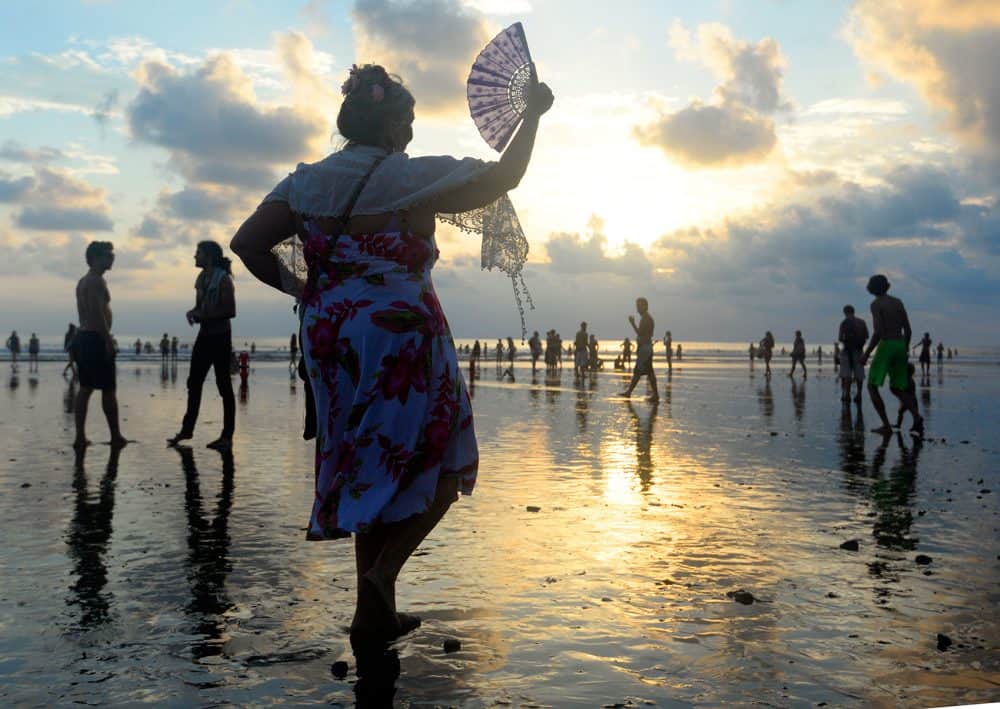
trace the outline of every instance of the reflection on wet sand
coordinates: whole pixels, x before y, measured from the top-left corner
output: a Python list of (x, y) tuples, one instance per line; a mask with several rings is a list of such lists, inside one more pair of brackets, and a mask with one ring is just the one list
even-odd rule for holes
[(109, 622), (112, 594), (105, 590), (108, 580), (106, 557), (113, 529), (112, 525), (115, 501), (115, 490), (121, 448), (115, 447), (110, 450), (108, 462), (96, 493), (89, 491), (85, 463), (87, 448), (78, 449), (75, 454), (73, 481), (74, 499), (73, 517), (66, 535), (69, 556), (72, 561), (72, 574), (75, 578), (67, 604), (80, 609), (79, 628), (91, 629)]
[(771, 380), (769, 377), (764, 379), (763, 386), (758, 388), (757, 393), (759, 409), (768, 424), (773, 420), (775, 412), (773, 396), (771, 386)]
[(793, 405), (794, 417), (797, 422), (802, 422), (805, 413), (806, 397), (806, 382), (792, 378), (791, 383), (791, 394)]
[(640, 416), (630, 400), (628, 408), (634, 420), (635, 432), (636, 471), (639, 478), (641, 491), (648, 493), (655, 469), (651, 452), (654, 424), (658, 410), (658, 404), (654, 402), (645, 417)]
[(226, 638), (224, 614), (233, 606), (226, 593), (226, 581), (231, 568), (229, 557), (230, 536), (228, 530), (229, 516), (233, 501), (234, 485), (234, 462), (232, 452), (227, 450), (218, 451), (222, 460), (222, 473), (221, 486), (211, 518), (205, 518), (201, 483), (192, 448), (178, 444), (174, 448), (180, 456), (185, 483), (185, 495), (184, 502), (188, 527), (187, 575), (191, 590), (191, 601), (184, 607), (195, 623), (192, 655), (196, 659), (222, 654)]

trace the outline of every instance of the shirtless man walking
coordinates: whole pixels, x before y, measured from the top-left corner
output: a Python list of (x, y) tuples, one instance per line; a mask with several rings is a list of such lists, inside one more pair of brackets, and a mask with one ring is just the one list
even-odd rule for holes
[(653, 354), (652, 339), (654, 331), (654, 321), (648, 310), (648, 302), (646, 298), (641, 297), (636, 300), (636, 309), (640, 316), (639, 324), (636, 324), (634, 317), (630, 315), (628, 321), (636, 333), (636, 363), (630, 383), (622, 395), (629, 398), (641, 376), (646, 376), (652, 389), (650, 401), (659, 402), (658, 386), (653, 368)]
[(88, 405), (91, 394), (96, 388), (102, 392), (102, 406), (111, 435), (110, 444), (114, 447), (124, 446), (127, 442), (119, 428), (114, 351), (111, 335), (112, 317), (110, 306), (110, 294), (103, 274), (111, 268), (114, 261), (113, 243), (104, 241), (90, 242), (86, 250), (86, 260), (90, 270), (79, 280), (76, 289), (76, 299), (80, 324), (73, 345), (73, 358), (77, 365), (80, 387), (74, 409), (76, 432), (74, 447), (80, 449), (90, 444), (85, 435), (85, 429)]
[(861, 360), (863, 367), (874, 349), (876, 353), (869, 370), (868, 387), (872, 403), (882, 422), (882, 426), (872, 431), (885, 435), (892, 433), (892, 426), (887, 416), (884, 402), (879, 392), (879, 388), (889, 376), (890, 390), (899, 400), (903, 409), (910, 411), (914, 422), (910, 430), (921, 435), (924, 429), (924, 422), (919, 412), (915, 393), (908, 390), (908, 357), (912, 332), (907, 313), (901, 300), (887, 294), (891, 284), (884, 275), (878, 274), (870, 278), (866, 290), (876, 297), (871, 305), (873, 324), (873, 333)]

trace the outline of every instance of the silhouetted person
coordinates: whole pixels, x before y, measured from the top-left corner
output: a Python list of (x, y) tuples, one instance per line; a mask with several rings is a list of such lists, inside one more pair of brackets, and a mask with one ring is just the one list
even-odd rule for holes
[(801, 331), (796, 330), (791, 356), (792, 366), (788, 376), (793, 376), (797, 364), (800, 364), (803, 372), (803, 376), (807, 378), (807, 370), (805, 361), (806, 355), (806, 348)]
[(478, 367), (478, 362), (482, 353), (482, 349), (479, 340), (476, 339), (470, 357), (470, 381), (476, 377), (476, 371)]
[[(834, 343), (833, 358), (834, 369), (836, 370), (840, 368), (841, 362), (841, 352), (840, 345), (839, 341)], [(853, 313), (853, 306), (852, 311)]]
[(194, 265), (202, 270), (195, 282), (196, 305), (185, 314), (190, 326), (199, 323), (199, 331), (192, 351), (189, 368), (187, 407), (180, 431), (167, 442), (171, 445), (192, 438), (200, 407), (203, 383), (210, 369), (214, 369), (216, 385), (223, 402), (223, 428), (219, 437), (206, 445), (211, 448), (222, 449), (231, 447), (235, 424), (235, 400), (229, 371), (232, 349), (230, 320), (236, 315), (235, 295), (229, 259), (224, 257), (221, 246), (213, 241), (202, 241), (197, 245)]
[[(916, 371), (915, 367), (912, 363), (908, 363), (907, 366), (908, 377), (905, 391), (915, 396), (916, 394), (916, 384), (914, 378)], [(901, 405), (897, 414), (897, 418), (895, 426), (897, 428), (901, 428), (906, 408)]]
[(840, 354), (840, 366), (839, 371), (842, 389), (842, 401), (849, 401), (852, 381), (857, 383), (857, 393), (854, 399), (855, 403), (860, 403), (862, 399), (862, 388), (864, 380), (863, 348), (869, 336), (867, 325), (863, 319), (856, 317), (854, 306), (845, 304), (843, 311), (845, 317), (840, 325), (838, 335), (838, 341), (843, 344), (843, 349)]
[(77, 375), (77, 371), (73, 357), (73, 343), (76, 337), (77, 329), (76, 324), (69, 323), (67, 331), (64, 336), (64, 350), (67, 354), (68, 361), (62, 373), (64, 378), (68, 369), (71, 373), (71, 377), (75, 379)]
[(595, 335), (591, 334), (588, 343), (588, 366), (591, 371), (596, 371), (601, 368), (602, 364), (599, 357), (599, 342)]
[(169, 358), (170, 348), (170, 340), (168, 334), (164, 333), (160, 341), (159, 346), (160, 348), (161, 360), (165, 361)]
[(937, 361), (939, 365), (943, 364), (944, 348), (943, 344), (939, 342), (937, 348)]
[[(244, 392), (248, 386), (248, 379), (250, 358), (248, 352), (244, 350), (239, 353), (238, 358), (238, 371), (241, 383), (241, 392)], [(245, 400), (245, 397), (240, 400)]]
[(919, 413), (917, 400), (914, 394), (906, 391), (908, 376), (907, 366), (912, 332), (905, 308), (901, 300), (887, 294), (891, 284), (884, 275), (879, 274), (871, 277), (867, 289), (875, 298), (871, 306), (873, 321), (873, 334), (862, 358), (862, 365), (866, 362), (872, 351), (876, 352), (869, 371), (869, 391), (873, 405), (882, 422), (882, 426), (873, 431), (877, 433), (886, 434), (893, 432), (879, 389), (888, 375), (890, 382), (890, 389), (900, 401), (903, 407), (911, 412), (914, 423), (910, 430), (918, 434), (923, 434), (923, 420)]
[(588, 360), (588, 345), (589, 337), (587, 331), (587, 322), (581, 322), (580, 329), (575, 335), (574, 346), (574, 372), (575, 376), (581, 376), (587, 368)]
[(294, 332), (290, 337), (289, 343), (290, 363), (293, 367), (297, 364), (298, 354), (298, 341), (297, 336)]
[(629, 338), (625, 338), (621, 345), (622, 349), (622, 357), (623, 363), (627, 366), (631, 366), (633, 347), (631, 340)]
[(629, 316), (628, 321), (635, 331), (637, 347), (636, 356), (636, 362), (631, 380), (623, 395), (629, 397), (642, 376), (646, 376), (652, 390), (651, 401), (659, 401), (659, 393), (653, 366), (652, 338), (655, 326), (654, 321), (648, 310), (648, 302), (643, 296), (636, 300), (636, 309), (640, 317), (638, 325), (633, 316)]
[(748, 353), (749, 361), (750, 365), (750, 369), (753, 370), (754, 366), (754, 361), (757, 355), (756, 349), (756, 345), (753, 341), (749, 344)]
[(40, 343), (36, 333), (32, 332), (29, 342), (28, 353), (29, 351), (29, 369), (33, 369), (37, 371), (39, 359)]
[(134, 344), (135, 356), (138, 357), (142, 354), (143, 346), (141, 339), (137, 338)]
[(953, 358), (953, 353), (951, 348), (948, 348), (947, 351), (947, 359), (950, 360)]
[(822, 366), (823, 356), (823, 349), (821, 345), (817, 347), (817, 363), (820, 368)]
[(78, 368), (80, 387), (74, 408), (76, 433), (74, 447), (81, 448), (90, 444), (85, 434), (87, 412), (90, 396), (95, 389), (102, 391), (102, 406), (111, 435), (110, 443), (114, 448), (128, 443), (119, 428), (114, 347), (111, 336), (112, 316), (109, 291), (103, 274), (112, 268), (114, 260), (113, 243), (104, 241), (94, 241), (87, 246), (85, 256), (89, 269), (76, 285), (76, 299), (80, 325), (74, 341), (73, 356)]
[(256, 354), (256, 345), (254, 341), (252, 341), (250, 345), (250, 355), (253, 356)]
[(925, 332), (924, 336), (918, 344), (920, 348), (920, 352), (918, 360), (921, 366), (921, 373), (925, 376), (929, 376), (931, 361), (931, 356), (932, 342), (929, 333)]
[(678, 360), (678, 361), (682, 361), (683, 353), (682, 345), (678, 344), (676, 348), (676, 356)]
[(770, 331), (766, 331), (765, 337), (760, 340), (758, 351), (765, 363), (765, 376), (770, 378), (771, 374), (770, 362), (772, 358), (775, 341), (773, 335)]
[(534, 375), (536, 371), (538, 361), (542, 354), (542, 346), (538, 331), (534, 331), (534, 332), (528, 343), (531, 356), (532, 366), (532, 374)]
[(665, 348), (665, 354), (668, 367), (668, 372), (672, 372), (672, 362), (674, 354), (674, 351), (671, 331), (666, 331), (663, 339), (663, 343)]
[(11, 354), (12, 368), (16, 369), (18, 356), (21, 350), (20, 339), (15, 329), (8, 338), (6, 342), (6, 347)]
[(172, 360), (176, 361), (178, 356), (179, 348), (179, 339), (177, 336), (173, 336), (171, 340), (170, 352)]
[(509, 376), (512, 382), (515, 381), (514, 368), (514, 362), (516, 354), (516, 348), (512, 337), (507, 337), (507, 359), (508, 365), (502, 376)]

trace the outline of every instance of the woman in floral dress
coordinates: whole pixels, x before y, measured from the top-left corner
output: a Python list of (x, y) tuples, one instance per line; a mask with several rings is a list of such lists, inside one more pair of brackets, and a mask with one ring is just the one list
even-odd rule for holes
[(344, 99), (336, 123), (347, 144), (318, 163), (303, 164), (277, 185), (239, 230), (230, 245), (256, 277), (275, 288), (289, 290), (290, 275), (273, 250), (289, 237), (298, 236), (308, 269), (301, 297), (303, 312), (302, 349), (317, 404), (316, 490), (307, 538), (311, 541), (355, 536), (359, 597), (351, 631), (352, 643), (382, 643), (419, 626), (419, 618), (395, 611), (395, 583), (402, 566), (461, 493), (472, 494), (479, 459), (471, 406), (449, 329), (429, 274), (439, 254), (434, 239), (435, 217), (483, 235), (483, 267), (503, 269), (517, 284), (528, 247), (506, 192), (518, 185), (529, 161), (540, 116), (552, 105), (552, 94), (543, 83), (535, 86), (520, 129), (497, 163), (437, 156), (411, 158), (403, 151), (412, 138), (414, 99), (402, 83), (379, 66), (354, 67), (342, 89)]

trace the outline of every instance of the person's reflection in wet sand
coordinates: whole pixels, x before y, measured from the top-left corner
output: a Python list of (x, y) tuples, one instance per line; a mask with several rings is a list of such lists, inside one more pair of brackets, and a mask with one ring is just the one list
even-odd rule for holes
[(240, 385), (238, 394), (239, 398), (239, 403), (244, 406), (241, 407), (245, 409), (248, 402), (249, 394), (249, 388), (248, 384), (244, 379)]
[(176, 356), (171, 359), (170, 370), (170, 380), (172, 387), (176, 385), (178, 374), (178, 368)]
[(168, 359), (161, 359), (161, 372), (160, 370), (161, 387), (162, 389), (166, 389), (170, 378), (169, 375), (169, 366)]
[(758, 388), (757, 392), (759, 408), (767, 423), (771, 423), (774, 415), (774, 404), (771, 386), (770, 378), (765, 378), (763, 388)]
[(634, 418), (636, 442), (636, 469), (640, 482), (640, 488), (643, 493), (648, 493), (652, 481), (654, 466), (651, 455), (651, 447), (653, 436), (653, 429), (658, 409), (658, 402), (652, 402), (649, 412), (646, 417), (641, 417), (630, 400), (627, 404), (630, 413)]
[(80, 607), (80, 627), (88, 630), (104, 624), (110, 620), (112, 593), (104, 591), (108, 580), (106, 557), (111, 536), (116, 484), (121, 447), (111, 447), (107, 465), (96, 494), (89, 491), (85, 467), (86, 448), (80, 448), (75, 451), (73, 486), (75, 498), (72, 518), (66, 537), (68, 555), (73, 563), (71, 575), (76, 579), (71, 586), (67, 604)]
[[(922, 439), (914, 436), (912, 447), (907, 447), (903, 436), (897, 432), (895, 436), (900, 450), (900, 459), (890, 470), (887, 478), (877, 478), (870, 491), (872, 502), (877, 513), (873, 527), (873, 535), (878, 545), (888, 549), (909, 551), (915, 548), (918, 540), (909, 537), (909, 532), (913, 522), (913, 510), (912, 499), (915, 489), (918, 459), (922, 448)], [(884, 462), (885, 452), (893, 436), (884, 436), (879, 447), (881, 455), (875, 454)]]
[(230, 542), (228, 522), (233, 499), (234, 483), (234, 461), (231, 449), (217, 450), (222, 460), (222, 472), (221, 489), (217, 496), (214, 512), (209, 519), (205, 519), (199, 473), (197, 469), (192, 448), (184, 445), (173, 446), (180, 456), (185, 482), (185, 508), (188, 524), (188, 541), (187, 574), (191, 590), (191, 600), (184, 609), (195, 622), (195, 641), (192, 647), (193, 658), (198, 659), (222, 654), (225, 640), (225, 622), (222, 615), (233, 606), (226, 593), (226, 582), (231, 566), (228, 555)]
[(792, 379), (791, 384), (791, 391), (793, 406), (794, 417), (797, 422), (802, 422), (805, 413), (806, 385), (805, 381), (800, 382), (796, 380)]
[(576, 391), (575, 411), (578, 433), (582, 434), (586, 432), (587, 424), (587, 418), (589, 411), (589, 395), (583, 382), (583, 377), (573, 379), (577, 390)]
[(393, 700), (397, 690), (395, 683), (400, 674), (400, 664), (397, 649), (378, 649), (356, 655), (358, 681), (353, 685), (357, 709), (379, 709), (393, 706)]
[(662, 405), (663, 403), (667, 418), (672, 418), (672, 370), (668, 372), (662, 388), (663, 390), (661, 400)]
[(838, 441), (840, 449), (841, 469), (845, 474), (845, 486), (852, 492), (856, 494), (863, 494), (867, 487), (867, 474), (865, 448), (866, 433), (862, 405), (855, 405), (853, 412), (850, 402), (844, 402), (841, 410), (840, 427)]

